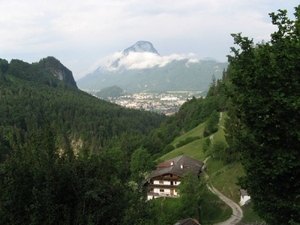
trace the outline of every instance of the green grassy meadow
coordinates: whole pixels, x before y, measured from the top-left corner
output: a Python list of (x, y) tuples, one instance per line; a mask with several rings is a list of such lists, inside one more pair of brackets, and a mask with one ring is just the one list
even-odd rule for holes
[(188, 156), (192, 157), (198, 160), (202, 160), (203, 161), (207, 156), (207, 154), (203, 152), (202, 147), (204, 140), (202, 137), (203, 132), (205, 124), (203, 123), (198, 126), (182, 135), (174, 140), (171, 144), (175, 147), (179, 142), (184, 140), (188, 137), (193, 137), (197, 136), (201, 138), (179, 148), (177, 148), (159, 158), (164, 161), (181, 155), (184, 154)]
[(216, 172), (211, 176), (211, 182), (214, 187), (226, 196), (233, 200), (234, 202), (238, 203), (240, 199), (240, 195), (239, 191), (240, 187), (237, 185), (238, 179), (238, 177), (244, 176), (244, 172), (241, 163), (234, 163), (224, 167)]

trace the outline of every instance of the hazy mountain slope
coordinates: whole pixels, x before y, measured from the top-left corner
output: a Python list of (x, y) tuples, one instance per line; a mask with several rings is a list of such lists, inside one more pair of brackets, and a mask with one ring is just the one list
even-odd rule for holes
[(169, 56), (160, 56), (157, 51), (150, 42), (141, 41), (126, 49), (122, 52), (114, 55), (113, 59), (109, 60), (105, 63), (101, 65), (93, 72), (76, 81), (81, 89), (94, 90), (99, 90), (111, 86), (116, 85), (129, 92), (151, 91), (158, 92), (184, 90), (207, 90), (213, 74), (217, 78), (221, 78), (223, 70), (227, 68), (227, 63), (223, 63), (207, 60), (202, 61), (195, 59), (190, 59), (176, 54)]
[(110, 98), (108, 97), (117, 98), (123, 95), (124, 93), (124, 92), (120, 87), (116, 86), (113, 86), (105, 88), (100, 91), (95, 93), (95, 97), (96, 96), (103, 99), (107, 100)]

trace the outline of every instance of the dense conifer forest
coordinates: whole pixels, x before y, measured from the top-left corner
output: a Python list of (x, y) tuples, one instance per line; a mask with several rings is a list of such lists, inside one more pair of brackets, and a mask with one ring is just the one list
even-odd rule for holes
[[(98, 99), (80, 90), (76, 87), (58, 79), (49, 71), (45, 69), (43, 65), (47, 62), (49, 58), (41, 60), (40, 63), (30, 64), (17, 60), (13, 60), (9, 63), (5, 60), (0, 60), (0, 96), (1, 102), (0, 109), (1, 119), (0, 124), (1, 144), (1, 148), (7, 151), (8, 147), (7, 142), (12, 141), (23, 143), (29, 134), (34, 131), (41, 130), (49, 122), (58, 136), (59, 146), (63, 147), (73, 142), (80, 142), (83, 146), (80, 148), (85, 148), (95, 151), (110, 147), (122, 142), (122, 136), (126, 141), (133, 135), (139, 135), (143, 136), (147, 134), (165, 120), (165, 116), (150, 112), (127, 109)], [(58, 66), (53, 64), (52, 69), (55, 70)]]

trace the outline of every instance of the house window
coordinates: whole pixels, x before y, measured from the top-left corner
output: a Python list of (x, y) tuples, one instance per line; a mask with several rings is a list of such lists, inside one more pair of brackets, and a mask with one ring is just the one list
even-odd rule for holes
[(159, 184), (163, 184), (165, 182), (163, 180), (159, 180)]
[(175, 182), (174, 182), (176, 186), (177, 184), (176, 180)]
[(164, 192), (164, 189), (160, 189), (160, 192)]

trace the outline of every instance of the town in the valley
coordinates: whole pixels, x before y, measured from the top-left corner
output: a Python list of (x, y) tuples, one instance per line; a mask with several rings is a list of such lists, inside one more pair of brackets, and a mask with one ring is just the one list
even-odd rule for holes
[(109, 97), (108, 100), (113, 103), (129, 108), (144, 110), (149, 111), (153, 111), (167, 115), (171, 115), (177, 112), (182, 104), (193, 97), (198, 98), (205, 96), (206, 93), (199, 91), (192, 92), (188, 92), (184, 91), (184, 92), (174, 92), (162, 93), (141, 93), (129, 94), (118, 97)]

